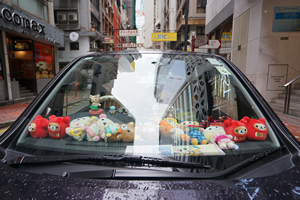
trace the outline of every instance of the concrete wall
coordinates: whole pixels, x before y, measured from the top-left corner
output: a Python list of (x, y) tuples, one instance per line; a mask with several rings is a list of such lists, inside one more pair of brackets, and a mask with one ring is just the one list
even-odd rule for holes
[(154, 29), (154, 17), (153, 19), (154, 13), (154, 0), (146, 0), (145, 3), (145, 28), (144, 26), (145, 34), (145, 40), (144, 47), (147, 48), (152, 47), (152, 39), (151, 35)]
[[(234, 7), (233, 34), (232, 60), (246, 75), (268, 102), (272, 98), (277, 97), (279, 93), (284, 92), (280, 89), (276, 90), (270, 90), (268, 85), (269, 71), (271, 65), (278, 65), (276, 66), (288, 65), (288, 71), (286, 81), (287, 82), (300, 74), (299, 56), (300, 48), (300, 32), (272, 32), (274, 9), (275, 6), (299, 6), (299, 0), (293, 0), (285, 1), (277, 0), (259, 0), (255, 1), (235, 1)], [(284, 75), (285, 71), (284, 68), (276, 70), (278, 75)], [(237, 50), (239, 45), (240, 45), (241, 50)]]

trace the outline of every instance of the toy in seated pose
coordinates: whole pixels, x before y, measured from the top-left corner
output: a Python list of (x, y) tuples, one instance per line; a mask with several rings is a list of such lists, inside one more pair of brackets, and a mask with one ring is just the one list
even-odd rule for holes
[(121, 124), (120, 127), (120, 131), (110, 137), (107, 138), (107, 141), (110, 142), (114, 142), (121, 141), (126, 143), (135, 141), (134, 140), (135, 134), (135, 127), (133, 122), (131, 122), (127, 124)]
[(116, 107), (114, 106), (110, 106), (109, 114), (110, 113), (111, 114), (115, 114), (116, 112)]
[(238, 149), (239, 147), (230, 139), (234, 138), (230, 135), (226, 135), (224, 128), (220, 126), (210, 126), (205, 129), (203, 135), (208, 139), (206, 140), (210, 140), (210, 143), (216, 143), (222, 149), (229, 149), (227, 148), (234, 149)]
[(100, 141), (100, 137), (99, 136), (103, 134), (103, 131), (100, 126), (97, 122), (93, 122), (90, 126), (86, 126), (85, 128), (87, 133), (86, 136), (88, 141), (96, 142)]
[(43, 138), (48, 136), (48, 127), (49, 121), (41, 116), (42, 115), (37, 115), (35, 118), (35, 120), (31, 122), (29, 128), (28, 126), (28, 131), (29, 131), (32, 137), (37, 138)]
[(265, 140), (267, 136), (267, 128), (265, 124), (266, 124), (266, 120), (264, 118), (254, 119), (250, 119), (250, 118), (246, 116), (246, 117), (242, 118), (247, 121), (247, 131), (248, 129), (247, 139), (256, 140)]
[(178, 128), (174, 128), (170, 130), (170, 136), (173, 140), (174, 143), (177, 144), (182, 140), (185, 141), (190, 141), (190, 136), (186, 135), (182, 129)]
[(69, 124), (71, 120), (69, 116), (61, 117), (56, 117), (55, 115), (51, 115), (49, 118), (48, 132), (49, 136), (53, 138), (58, 139), (65, 137), (67, 135), (66, 132), (66, 128), (70, 126), (70, 124)]
[(92, 118), (88, 117), (81, 117), (83, 118), (78, 118), (71, 121), (70, 123), (70, 127), (67, 127), (66, 130), (67, 135), (71, 136), (72, 137), (76, 140), (78, 141), (82, 141), (85, 137), (86, 135), (86, 131), (85, 124)]
[(186, 131), (187, 129), (189, 130), (185, 133), (189, 136), (190, 136), (190, 143), (193, 145), (203, 144), (207, 144), (208, 140), (204, 137), (202, 133), (203, 133), (204, 129), (201, 128), (197, 125), (187, 125)]
[(178, 127), (178, 124), (176, 119), (169, 117), (168, 117), (161, 120), (159, 130), (161, 135), (165, 136), (166, 137), (170, 137), (170, 130), (171, 130)]
[(246, 139), (247, 135), (247, 130), (246, 126), (247, 122), (245, 119), (243, 119), (239, 121), (232, 121), (229, 119), (228, 119), (224, 121), (224, 129), (227, 135), (232, 135), (233, 137), (233, 141), (238, 142), (242, 142)]
[(92, 103), (93, 104), (89, 107), (92, 109), (89, 110), (89, 114), (93, 115), (98, 114), (99, 114), (103, 113), (103, 109), (99, 109), (99, 106), (101, 106), (100, 101), (101, 101), (100, 96), (99, 94), (95, 95), (91, 95), (89, 96), (90, 100)]

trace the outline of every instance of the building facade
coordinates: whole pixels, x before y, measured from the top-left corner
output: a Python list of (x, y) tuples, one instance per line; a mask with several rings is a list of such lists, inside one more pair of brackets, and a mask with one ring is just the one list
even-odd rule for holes
[(102, 47), (102, 35), (101, 31), (102, 21), (101, 23), (102, 15), (102, 9), (101, 1), (97, 0), (86, 1), (84, 0), (67, 0), (63, 1), (57, 0), (53, 0), (54, 8), (54, 16), (56, 27), (64, 31), (64, 38), (65, 40), (64, 47), (59, 49), (59, 64), (60, 68), (62, 68), (76, 57), (95, 52), (100, 51)]
[(297, 13), (299, 13), (300, 9), (298, 0), (283, 1), (277, 0), (270, 1), (266, 0), (245, 1), (231, 0), (213, 0), (208, 1), (206, 23), (206, 33), (209, 34), (211, 39), (219, 39), (227, 41), (228, 45), (215, 52), (225, 56), (231, 60), (248, 78), (255, 86), (268, 102), (277, 97), (286, 90), (283, 85), (296, 77), (300, 75), (299, 57), (300, 47), (300, 28), (299, 16), (297, 19)]
[(64, 46), (64, 32), (55, 27), (53, 12), (53, 1), (45, 1), (33, 0), (30, 5), (24, 1), (8, 0), (0, 2), (1, 17), (0, 20), (0, 29), (1, 33), (0, 38), (0, 101), (15, 102), (21, 100), (33, 98), (36, 93), (40, 92), (45, 85), (50, 81), (59, 70), (58, 65), (58, 47)]

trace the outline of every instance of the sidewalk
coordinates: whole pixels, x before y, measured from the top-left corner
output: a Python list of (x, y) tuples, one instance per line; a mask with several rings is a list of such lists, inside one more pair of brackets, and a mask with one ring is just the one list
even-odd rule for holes
[[(30, 102), (19, 103), (0, 107), (0, 129), (6, 127), (10, 126), (18, 117), (25, 109), (30, 103), (32, 101), (28, 101)], [(284, 124), (295, 137), (300, 141), (300, 126), (296, 126), (296, 125), (285, 122), (283, 122)], [(71, 97), (68, 97), (70, 102), (74, 102), (74, 103), (81, 100), (83, 98), (79, 97), (73, 97), (75, 96)]]

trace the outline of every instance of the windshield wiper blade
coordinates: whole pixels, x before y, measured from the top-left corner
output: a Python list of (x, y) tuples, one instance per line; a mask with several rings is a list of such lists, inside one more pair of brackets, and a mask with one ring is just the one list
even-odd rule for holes
[(152, 157), (136, 156), (131, 156), (123, 155), (119, 156), (111, 155), (69, 155), (70, 156), (65, 155), (61, 156), (60, 154), (56, 156), (25, 156), (17, 157), (7, 164), (11, 166), (26, 165), (41, 165), (58, 163), (65, 162), (74, 162), (98, 164), (111, 165), (135, 166), (150, 166), (165, 167), (188, 168), (193, 168), (210, 169), (212, 166), (195, 163), (185, 162), (181, 161), (164, 159)]

